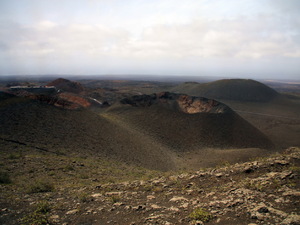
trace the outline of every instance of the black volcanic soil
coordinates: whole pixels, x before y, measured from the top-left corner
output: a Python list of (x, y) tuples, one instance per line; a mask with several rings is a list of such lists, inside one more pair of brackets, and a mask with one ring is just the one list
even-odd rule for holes
[(208, 83), (201, 84), (196, 82), (187, 82), (179, 85), (171, 89), (174, 92), (178, 92), (196, 96), (199, 96), (216, 99), (222, 99), (243, 101), (258, 102), (267, 102), (275, 98), (279, 95), (275, 90), (259, 82), (254, 80), (238, 79), (223, 79), (225, 80), (220, 80)]
[(9, 152), (9, 143), (19, 143), (20, 145), (55, 153), (68, 152), (68, 154), (79, 153), (82, 155), (89, 155), (94, 154), (119, 160), (154, 169), (165, 170), (175, 168), (172, 158), (165, 149), (156, 143), (154, 143), (146, 137), (140, 136), (135, 131), (123, 130), (106, 119), (88, 110), (66, 110), (33, 100), (19, 97), (12, 97), (12, 98), (0, 101), (0, 122), (1, 126), (0, 131), (0, 135), (1, 139), (7, 142), (7, 148)]
[(286, 95), (282, 95), (267, 103), (263, 102), (248, 102), (248, 103), (237, 101), (224, 100), (224, 102), (233, 109), (241, 116), (248, 121), (265, 134), (271, 139), (274, 144), (278, 147), (286, 148), (290, 146), (300, 146), (299, 130), (300, 132), (300, 97), (292, 97)]
[(131, 98), (123, 99), (120, 103), (113, 106), (107, 110), (107, 115), (114, 115), (114, 120), (129, 124), (142, 132), (153, 137), (158, 141), (176, 151), (190, 151), (205, 147), (239, 148), (244, 147), (271, 147), (272, 145), (268, 138), (258, 130), (231, 110), (228, 106), (216, 101), (204, 98), (191, 97), (191, 96), (163, 92), (158, 94), (135, 96)]
[(272, 146), (271, 142), (260, 132), (222, 103), (212, 100), (168, 93), (161, 93), (157, 95), (132, 97), (132, 99), (124, 99), (119, 103), (100, 114), (96, 114), (86, 109), (70, 110), (55, 107), (39, 101), (20, 97), (5, 98), (0, 101), (1, 127), (0, 134), (2, 140), (6, 142), (8, 151), (10, 143), (14, 143), (43, 151), (56, 153), (65, 152), (86, 155), (95, 154), (101, 156), (119, 160), (152, 169), (165, 170), (178, 169), (183, 156), (178, 156), (178, 152), (196, 151), (201, 153), (201, 149), (209, 147), (226, 148), (245, 148), (250, 147), (267, 148)]

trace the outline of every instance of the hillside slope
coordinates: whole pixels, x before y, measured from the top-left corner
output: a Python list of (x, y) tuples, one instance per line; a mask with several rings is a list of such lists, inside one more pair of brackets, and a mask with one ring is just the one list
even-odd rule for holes
[(104, 157), (112, 158), (153, 169), (166, 170), (175, 168), (172, 157), (164, 147), (154, 142), (147, 137), (139, 134), (133, 130), (125, 130), (121, 127), (116, 125), (92, 112), (84, 109), (80, 110), (66, 110), (54, 107), (40, 102), (24, 98), (12, 97), (8, 99), (0, 101), (0, 122), (1, 126), (0, 131), (0, 138), (7, 143), (3, 148), (9, 150), (10, 143), (18, 143), (25, 148), (35, 148), (44, 151), (56, 153), (90, 155), (96, 155)]
[[(171, 175), (163, 174), (151, 179), (109, 183), (102, 183), (102, 177), (98, 171), (93, 176), (97, 178), (80, 186), (74, 186), (79, 180), (76, 174), (95, 170), (94, 165), (100, 162), (96, 160), (89, 162), (79, 158), (80, 163), (84, 162), (84, 166), (77, 165), (79, 160), (71, 162), (73, 170), (68, 169), (60, 164), (68, 162), (65, 158), (61, 158), (39, 155), (29, 156), (19, 159), (9, 160), (11, 165), (7, 166), (13, 179), (18, 177), (10, 184), (0, 184), (1, 193), (0, 204), (3, 208), (0, 212), (0, 224), (72, 224), (76, 225), (87, 224), (101, 225), (106, 224), (183, 224), (231, 225), (270, 224), (293, 225), (300, 223), (300, 169), (300, 148), (289, 148), (283, 154), (279, 154), (249, 162), (199, 170), (187, 173), (180, 173)], [(31, 173), (52, 176), (52, 179), (60, 177), (62, 173), (69, 176), (67, 181), (54, 182), (54, 188), (44, 191), (29, 192), (17, 181), (21, 179), (22, 170), (31, 171), (33, 162), (39, 160), (45, 163)], [(29, 173), (24, 173), (26, 184), (30, 187), (37, 185)], [(112, 173), (107, 169), (101, 168), (101, 172)], [(52, 160), (50, 164), (48, 160)]]
[(171, 89), (172, 92), (176, 92), (183, 93), (191, 95), (204, 97), (208, 98), (219, 99), (235, 100), (242, 101), (265, 102), (269, 101), (273, 99), (279, 95), (276, 91), (265, 85), (257, 81), (248, 79), (223, 79), (225, 80), (220, 80), (212, 82), (207, 83), (187, 82), (179, 85)]
[(95, 113), (86, 109), (74, 110), (69, 110), (52, 106), (37, 100), (6, 95), (0, 102), (0, 122), (1, 126), (0, 137), (3, 143), (3, 150), (12, 151), (11, 144), (18, 144), (25, 148), (33, 148), (37, 150), (57, 154), (78, 155), (92, 155), (109, 158), (152, 169), (163, 170), (173, 170), (181, 167), (184, 156), (180, 156), (177, 154), (192, 151), (200, 152), (205, 148), (267, 148), (272, 147), (272, 143), (258, 130), (240, 117), (224, 104), (213, 100), (169, 93), (165, 92), (155, 95), (134, 96), (121, 101), (100, 114)]
[(175, 151), (188, 151), (200, 149), (204, 147), (239, 148), (244, 147), (258, 147), (267, 148), (272, 146), (271, 142), (258, 130), (238, 115), (225, 105), (216, 101), (203, 98), (199, 98), (183, 95), (165, 92), (157, 94), (151, 95), (134, 96), (131, 98), (122, 100), (119, 104), (116, 104), (108, 109), (106, 114), (110, 115), (114, 115), (115, 119), (130, 124), (146, 134), (151, 136), (161, 143), (168, 146)]

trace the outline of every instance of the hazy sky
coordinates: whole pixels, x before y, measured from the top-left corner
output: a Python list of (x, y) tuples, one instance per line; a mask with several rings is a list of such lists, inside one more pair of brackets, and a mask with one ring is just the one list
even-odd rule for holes
[(300, 0), (0, 0), (0, 75), (13, 74), (134, 74), (222, 76), (256, 78), (283, 78), (300, 79)]

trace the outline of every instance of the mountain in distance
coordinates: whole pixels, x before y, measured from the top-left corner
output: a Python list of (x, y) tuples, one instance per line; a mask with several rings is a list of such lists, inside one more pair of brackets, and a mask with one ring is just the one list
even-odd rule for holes
[(47, 86), (54, 86), (58, 89), (67, 92), (75, 93), (77, 94), (83, 91), (84, 89), (82, 85), (79, 82), (71, 81), (63, 78), (59, 78), (47, 84)]
[(178, 85), (171, 89), (172, 92), (176, 92), (183, 93), (196, 96), (199, 96), (216, 99), (221, 99), (241, 101), (258, 102), (268, 102), (280, 95), (274, 90), (266, 85), (254, 80), (248, 79), (224, 79), (207, 83), (187, 82)]

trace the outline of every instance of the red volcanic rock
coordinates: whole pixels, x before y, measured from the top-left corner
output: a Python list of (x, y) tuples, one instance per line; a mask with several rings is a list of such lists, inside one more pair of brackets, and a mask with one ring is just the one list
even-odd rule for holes
[(205, 112), (211, 112), (213, 109), (214, 108), (220, 104), (220, 103), (212, 99), (206, 99), (196, 98), (191, 96), (185, 95), (180, 95), (178, 99), (177, 98), (177, 102), (182, 111), (186, 113), (191, 114)]
[(67, 108), (74, 109), (82, 107), (86, 108), (90, 106), (91, 104), (90, 102), (82, 97), (74, 95), (75, 94), (67, 93), (63, 93), (59, 94), (59, 99), (67, 101), (68, 102), (72, 104)]
[(62, 93), (58, 95), (34, 95), (26, 96), (26, 97), (44, 102), (50, 105), (54, 105), (54, 106), (66, 109), (71, 109), (86, 108), (90, 106), (91, 104), (89, 101), (82, 97), (69, 93)]

